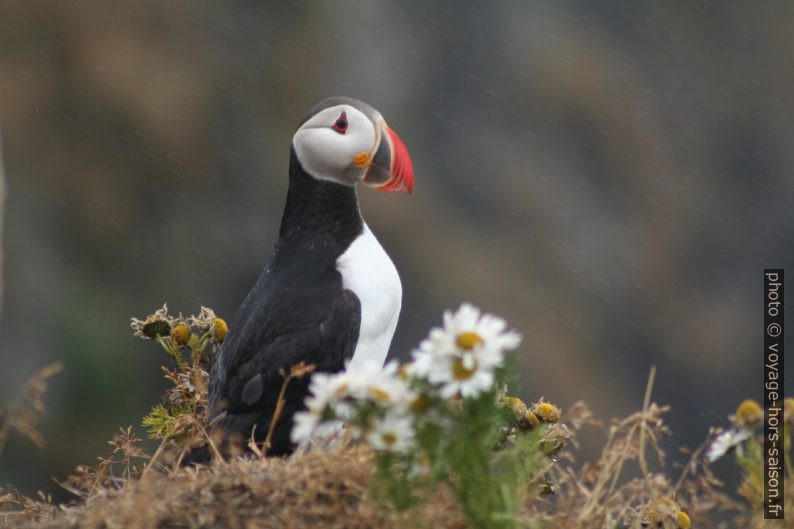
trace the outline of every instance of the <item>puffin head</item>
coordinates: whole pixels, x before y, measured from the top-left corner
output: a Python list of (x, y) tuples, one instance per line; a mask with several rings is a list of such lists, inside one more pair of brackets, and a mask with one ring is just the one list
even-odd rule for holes
[(359, 182), (383, 191), (412, 192), (414, 177), (411, 159), (403, 142), (386, 124), (379, 112), (363, 102), (351, 98), (335, 97), (321, 101), (311, 109), (293, 136), (292, 144), (298, 161), (306, 173), (317, 179), (336, 182), (345, 185), (352, 186)]

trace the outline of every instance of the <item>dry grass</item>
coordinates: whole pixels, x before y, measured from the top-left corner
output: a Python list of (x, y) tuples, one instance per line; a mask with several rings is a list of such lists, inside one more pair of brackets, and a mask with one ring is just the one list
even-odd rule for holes
[(191, 528), (204, 527), (242, 529), (325, 527), (333, 528), (400, 527), (465, 527), (465, 523), (455, 510), (453, 501), (442, 492), (419, 513), (394, 513), (370, 498), (368, 483), (373, 470), (371, 450), (361, 447), (347, 447), (293, 456), (289, 459), (236, 458), (232, 462), (203, 467), (182, 468), (168, 474), (150, 472), (139, 479), (120, 480), (117, 486), (99, 486), (82, 501), (61, 509), (17, 497), (4, 497), (8, 500), (18, 501), (16, 514), (0, 514), (4, 527), (56, 528)]
[[(61, 528), (88, 529), (187, 528), (242, 529), (275, 528), (463, 528), (468, 526), (452, 492), (439, 485), (421, 506), (400, 512), (372, 496), (377, 464), (371, 448), (349, 444), (297, 454), (285, 459), (262, 457), (265, 446), (252, 445), (253, 455), (217, 457), (212, 465), (184, 468), (179, 463), (196, 436), (212, 441), (203, 427), (206, 393), (205, 374), (199, 354), (184, 362), (177, 349), (168, 351), (177, 362), (177, 370), (163, 369), (172, 386), (165, 395), (165, 414), (149, 420), (161, 434), (162, 444), (153, 455), (146, 454), (132, 428), (122, 429), (109, 443), (109, 454), (94, 467), (80, 466), (62, 485), (77, 498), (70, 505), (54, 505), (42, 495), (37, 499), (27, 498), (10, 488), (0, 490), (0, 528)], [(516, 510), (520, 518), (514, 526), (541, 529), (683, 529), (687, 527), (730, 528), (792, 527), (762, 520), (756, 495), (744, 494), (750, 503), (733, 500), (711, 473), (702, 455), (705, 445), (692, 452), (688, 464), (671, 476), (659, 441), (670, 433), (663, 420), (670, 408), (651, 403), (652, 372), (641, 412), (603, 424), (581, 403), (572, 406), (544, 437), (540, 449), (548, 456), (527, 483), (530, 492)], [(0, 433), (0, 450), (11, 429), (44, 446), (35, 426), (45, 414), (43, 397), (48, 381), (61, 367), (49, 366), (28, 381), (5, 413)], [(596, 460), (577, 463), (577, 433), (586, 426), (604, 432), (605, 445)], [(794, 511), (794, 483), (786, 483), (786, 506)], [(307, 365), (285, 376), (285, 387), (293, 376), (302, 376)]]
[[(180, 468), (163, 455), (157, 464), (137, 447), (138, 440), (129, 429), (121, 431), (110, 444), (110, 456), (102, 459), (96, 468), (83, 467), (63, 485), (80, 498), (71, 505), (56, 507), (41, 499), (35, 501), (12, 492), (0, 496), (0, 526), (12, 528), (130, 528), (312, 528), (405, 527), (462, 528), (467, 526), (452, 496), (441, 487), (424, 506), (400, 513), (373, 499), (369, 487), (374, 470), (373, 452), (366, 447), (348, 445), (296, 455), (286, 459), (240, 457), (208, 466)], [(653, 521), (652, 527), (666, 528), (677, 527), (676, 513), (679, 505), (691, 517), (694, 527), (720, 527), (708, 521), (718, 511), (740, 510), (740, 506), (726, 496), (695, 453), (685, 475), (676, 480), (646, 469), (664, 457), (657, 441), (668, 432), (661, 418), (668, 409), (650, 403), (645, 410), (613, 422), (606, 428), (607, 442), (598, 460), (575, 465), (572, 452), (565, 448), (548, 467), (544, 487), (555, 494), (532, 495), (522, 512), (525, 527), (579, 529), (592, 528), (643, 527), (642, 522)], [(566, 415), (565, 435), (572, 436), (583, 425), (598, 425), (585, 405), (573, 406)], [(655, 453), (654, 461), (645, 461), (644, 449)], [(750, 527), (727, 523), (723, 527)]]
[(6, 410), (0, 409), (0, 448), (1, 455), (12, 429), (29, 439), (40, 448), (45, 448), (45, 439), (37, 429), (37, 424), (46, 417), (46, 408), (43, 399), (47, 389), (50, 379), (63, 369), (63, 365), (59, 362), (44, 367), (26, 381)]

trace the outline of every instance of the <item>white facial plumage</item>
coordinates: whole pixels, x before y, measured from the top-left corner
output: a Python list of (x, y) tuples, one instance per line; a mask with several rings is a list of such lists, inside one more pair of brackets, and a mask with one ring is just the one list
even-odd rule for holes
[[(375, 124), (362, 112), (349, 104), (340, 104), (320, 111), (303, 123), (293, 136), (293, 145), (298, 160), (305, 171), (315, 178), (349, 185), (353, 185), (362, 180), (368, 167), (359, 167), (353, 161), (356, 156), (362, 153), (373, 154), (379, 139)], [(334, 126), (340, 118), (344, 118), (346, 126), (343, 131)]]

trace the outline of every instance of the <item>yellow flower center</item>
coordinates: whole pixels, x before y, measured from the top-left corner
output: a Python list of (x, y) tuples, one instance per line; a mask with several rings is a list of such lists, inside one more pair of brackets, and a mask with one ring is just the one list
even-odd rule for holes
[(483, 340), (481, 336), (474, 332), (469, 331), (460, 334), (457, 336), (456, 341), (457, 345), (462, 349), (467, 350), (471, 350), (475, 347), (482, 344)]
[(677, 516), (677, 520), (679, 529), (690, 529), (691, 525), (691, 521), (689, 516), (683, 511), (678, 511)]
[(456, 358), (453, 362), (452, 369), (453, 377), (458, 380), (467, 380), (475, 373), (477, 365), (475, 361), (472, 360), (470, 367), (466, 367), (462, 358)]
[(390, 399), (390, 394), (382, 389), (376, 388), (372, 388), (371, 391), (372, 396), (376, 399), (387, 403)]
[(397, 441), (397, 437), (394, 433), (390, 432), (385, 432), (381, 434), (381, 438), (386, 445), (390, 446), (394, 445)]
[(418, 413), (421, 413), (427, 410), (429, 406), (427, 399), (422, 396), (419, 396), (411, 401), (410, 406), (411, 410)]

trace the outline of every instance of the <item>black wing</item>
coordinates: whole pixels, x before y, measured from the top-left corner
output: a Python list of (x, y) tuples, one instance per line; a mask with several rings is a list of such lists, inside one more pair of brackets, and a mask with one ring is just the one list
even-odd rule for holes
[[(293, 365), (302, 362), (316, 365), (316, 371), (335, 372), (343, 369), (345, 360), (351, 358), (358, 338), (360, 323), (360, 301), (351, 291), (342, 289), (340, 282), (319, 288), (300, 288), (301, 295), (291, 289), (278, 295), (272, 291), (263, 296), (249, 296), (235, 319), (239, 328), (232, 327), (212, 372), (210, 384), (210, 424), (229, 433), (240, 433), (246, 440), (255, 426), (255, 438), (263, 440), (270, 425), (284, 378), (280, 371), (287, 373)], [(308, 392), (309, 376), (290, 381), (285, 395), (286, 405), (277, 423), (269, 453), (275, 455), (288, 452), (292, 449), (289, 437), (294, 413), (304, 408), (304, 400)]]

